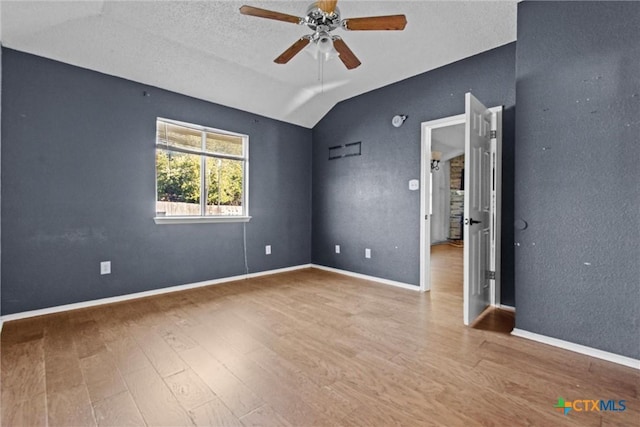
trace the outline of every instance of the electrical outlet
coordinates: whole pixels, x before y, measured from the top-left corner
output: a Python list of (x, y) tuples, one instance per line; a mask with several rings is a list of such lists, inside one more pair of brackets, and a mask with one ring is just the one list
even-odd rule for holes
[(371, 249), (367, 248), (365, 250), (365, 258), (371, 258)]
[(335, 245), (335, 253), (338, 254), (340, 253), (340, 245)]
[(271, 253), (271, 245), (266, 245), (265, 248), (265, 253), (266, 255), (270, 255)]
[(102, 275), (111, 274), (111, 262), (109, 261), (104, 261), (100, 263), (100, 274)]

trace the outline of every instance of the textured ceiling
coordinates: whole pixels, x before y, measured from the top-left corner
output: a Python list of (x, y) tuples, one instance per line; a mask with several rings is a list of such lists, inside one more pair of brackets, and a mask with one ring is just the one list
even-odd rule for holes
[(465, 130), (465, 124), (458, 124), (460, 125), (455, 125), (438, 128), (432, 130), (432, 151), (440, 151), (442, 160), (447, 160), (462, 154), (464, 154)]
[(333, 31), (343, 38), (363, 63), (358, 69), (348, 71), (337, 58), (321, 64), (304, 50), (285, 65), (274, 64), (273, 59), (300, 37), (312, 31), (303, 26), (242, 15), (237, 11), (243, 3), (302, 17), (311, 1), (52, 1), (5, 1), (1, 3), (1, 38), (4, 46), (151, 85), (307, 127), (313, 127), (337, 102), (513, 41), (516, 37), (516, 1), (374, 1), (340, 0), (338, 4), (343, 18), (404, 13), (408, 21), (405, 31)]

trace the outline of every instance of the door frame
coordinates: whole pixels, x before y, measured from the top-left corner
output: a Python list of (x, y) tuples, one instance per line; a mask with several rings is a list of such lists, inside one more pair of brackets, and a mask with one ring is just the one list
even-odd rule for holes
[[(430, 275), (431, 271), (430, 264), (430, 220), (428, 212), (429, 204), (429, 193), (431, 177), (430, 168), (432, 137), (432, 132), (436, 129), (465, 123), (465, 113), (421, 123), (421, 168), (420, 175), (422, 184), (420, 198), (420, 292), (431, 290)], [(491, 148), (494, 161), (495, 189), (493, 200), (493, 206), (495, 214), (493, 226), (495, 233), (494, 244), (492, 254), (492, 266), (495, 270), (495, 280), (491, 282), (490, 300), (491, 306), (499, 306), (501, 299), (501, 228), (502, 182), (502, 106), (488, 108), (495, 116), (497, 133), (496, 142)]]

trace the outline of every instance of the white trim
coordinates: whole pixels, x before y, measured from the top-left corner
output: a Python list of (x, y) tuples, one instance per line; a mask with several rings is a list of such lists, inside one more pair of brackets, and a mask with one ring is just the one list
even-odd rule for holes
[(162, 216), (153, 218), (155, 223), (164, 225), (169, 224), (177, 224), (200, 223), (222, 223), (245, 222), (249, 222), (252, 217), (250, 216)]
[(501, 297), (501, 266), (502, 250), (501, 246), (502, 216), (502, 146), (503, 122), (502, 118), (503, 114), (503, 106), (488, 108), (493, 117), (492, 123), (495, 117), (495, 122), (492, 130), (497, 130), (497, 135), (495, 141), (495, 145), (492, 143), (492, 148), (495, 152), (495, 201), (494, 210), (495, 216), (494, 220), (495, 234), (494, 249), (492, 254), (493, 260), (493, 270), (495, 273), (495, 278), (491, 284), (492, 289), (491, 296), (492, 303), (496, 305), (500, 305)]
[(516, 308), (512, 306), (501, 304), (497, 304), (496, 307), (502, 310), (513, 312), (517, 311), (516, 310)]
[[(264, 276), (268, 275), (284, 273), (312, 267), (312, 264), (303, 264), (298, 266), (286, 267), (277, 269), (258, 272), (246, 274), (241, 276), (243, 278), (252, 278)], [(233, 281), (232, 279), (227, 281)], [(220, 280), (222, 279), (217, 279)]]
[(344, 275), (366, 280), (373, 281), (383, 284), (397, 287), (414, 291), (420, 291), (419, 286), (413, 285), (406, 283), (391, 280), (348, 271), (320, 265), (316, 264), (311, 264), (311, 267)]
[(1, 319), (0, 320), (0, 334), (1, 334), (4, 321)]
[(0, 317), (0, 322), (4, 322), (38, 316), (91, 307), (147, 297), (202, 287), (215, 285), (262, 276), (287, 272), (301, 269), (310, 268), (312, 264), (301, 265), (259, 272), (240, 275), (181, 285), (117, 296), (51, 307), (11, 314)]
[(608, 352), (590, 347), (534, 333), (525, 330), (514, 328), (510, 335), (531, 340), (545, 344), (575, 352), (596, 358), (604, 360), (640, 370), (640, 360), (631, 358), (613, 353)]

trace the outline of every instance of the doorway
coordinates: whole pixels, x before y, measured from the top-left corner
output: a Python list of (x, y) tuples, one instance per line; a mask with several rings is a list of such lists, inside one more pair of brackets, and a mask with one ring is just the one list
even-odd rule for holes
[(433, 128), (431, 136), (431, 159), (439, 159), (431, 165), (431, 182), (429, 218), (430, 236), (430, 254), (430, 269), (431, 287), (430, 291), (434, 296), (446, 295), (451, 298), (463, 300), (464, 246), (464, 197), (465, 145), (465, 125), (462, 123), (443, 127)]
[[(464, 212), (461, 237), (464, 247), (464, 299), (463, 320), (468, 326), (488, 306), (500, 305), (500, 220), (501, 198), (501, 151), (502, 107), (486, 108), (468, 92), (465, 99), (466, 113), (422, 123), (421, 158), (421, 177), (424, 184), (421, 191), (420, 244), (420, 291), (431, 290), (431, 244), (451, 237), (452, 226), (456, 226), (451, 209), (451, 193), (440, 191), (446, 187), (446, 170), (451, 166), (446, 162), (463, 154), (468, 162), (460, 190), (454, 191), (453, 196), (464, 194)], [(439, 157), (438, 171), (432, 171), (434, 157)], [(463, 145), (460, 136), (462, 128), (464, 140)], [(432, 172), (445, 172), (437, 176)]]
[(431, 166), (431, 176), (430, 207), (429, 211), (430, 219), (431, 245), (447, 243), (461, 246), (463, 242), (464, 170), (465, 155), (464, 150), (464, 135), (465, 128), (464, 123), (433, 129), (432, 133), (431, 150), (433, 156), (440, 158), (435, 166)]

